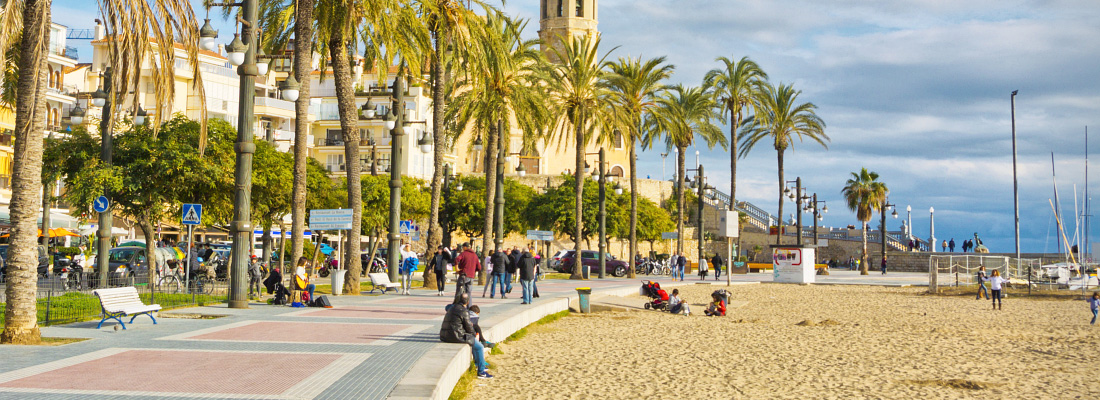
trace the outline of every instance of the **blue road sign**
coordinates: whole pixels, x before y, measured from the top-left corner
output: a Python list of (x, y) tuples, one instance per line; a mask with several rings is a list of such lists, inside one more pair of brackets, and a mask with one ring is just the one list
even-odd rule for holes
[(93, 207), (94, 211), (101, 213), (107, 211), (109, 207), (110, 203), (106, 196), (100, 196), (95, 199), (93, 203)]
[(411, 234), (417, 230), (415, 224), (410, 220), (400, 220), (399, 234)]
[(202, 204), (182, 204), (182, 219), (180, 223), (190, 225), (201, 225), (202, 208)]

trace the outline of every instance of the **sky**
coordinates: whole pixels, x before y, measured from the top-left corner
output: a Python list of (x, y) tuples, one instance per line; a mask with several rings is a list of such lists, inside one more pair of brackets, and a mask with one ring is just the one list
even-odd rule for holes
[[(827, 149), (813, 143), (796, 142), (785, 154), (786, 179), (801, 177), (805, 186), (830, 206), (820, 225), (838, 227), (859, 223), (842, 201), (840, 192), (851, 173), (865, 167), (878, 173), (890, 190), (890, 202), (898, 205), (899, 219), (888, 218), (888, 229), (898, 231), (911, 206), (914, 236), (929, 238), (930, 208), (934, 208), (936, 240), (953, 239), (959, 243), (977, 232), (993, 252), (1014, 252), (1011, 92), (1015, 89), (1021, 248), (1023, 252), (1057, 252), (1057, 227), (1049, 201), (1054, 197), (1051, 156), (1053, 152), (1066, 235), (1074, 240), (1075, 214), (1085, 214), (1085, 126), (1100, 134), (1100, 23), (1100, 3), (1087, 0), (1038, 1), (1006, 0), (943, 1), (939, 0), (876, 1), (747, 0), (600, 0), (598, 13), (604, 51), (614, 49), (608, 58), (665, 56), (677, 69), (670, 83), (699, 86), (706, 71), (718, 67), (715, 57), (749, 57), (760, 65), (774, 84), (791, 84), (801, 92), (798, 101), (814, 103), (830, 138)], [(737, 197), (776, 213), (779, 191), (775, 150), (763, 144), (739, 161)], [(54, 20), (73, 29), (91, 28), (98, 13), (95, 1), (55, 0)], [(729, 193), (729, 151), (705, 148), (689, 149), (689, 165), (698, 149), (711, 184)], [(668, 179), (674, 169), (673, 158), (662, 160), (663, 147), (639, 153), (639, 176)], [(502, 8), (513, 17), (530, 19), (525, 36), (537, 38), (539, 6), (537, 0), (511, 0)], [(1089, 190), (1100, 190), (1096, 183), (1099, 172), (1093, 164)], [(80, 42), (81, 50), (82, 62), (90, 58), (90, 48)], [(220, 23), (223, 38), (232, 31), (228, 24)], [(1100, 137), (1094, 137), (1088, 148), (1095, 153)], [(787, 202), (785, 214), (795, 207)]]

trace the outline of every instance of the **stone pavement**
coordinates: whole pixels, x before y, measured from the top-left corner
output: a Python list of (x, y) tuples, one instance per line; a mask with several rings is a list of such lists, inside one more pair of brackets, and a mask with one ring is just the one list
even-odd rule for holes
[[(453, 298), (454, 285), (449, 285), (448, 295), (440, 297), (428, 290), (414, 290), (411, 296), (392, 294), (330, 297), (335, 309), (295, 308), (255, 303), (248, 309), (230, 309), (224, 305), (173, 310), (161, 313), (156, 326), (146, 316), (139, 317), (125, 330), (115, 330), (113, 323), (105, 323), (103, 329), (94, 329), (98, 321), (43, 328), (43, 336), (92, 339), (61, 346), (0, 346), (0, 399), (165, 398), (349, 399), (446, 398), (460, 375), (469, 367), (471, 358), (468, 345), (440, 343), (437, 336), (445, 307)], [(482, 287), (475, 285), (473, 302), (482, 308), (481, 324), (489, 340), (498, 341), (544, 316), (567, 309), (576, 296), (575, 287), (592, 287), (595, 296), (636, 293), (644, 276), (633, 279), (613, 279), (584, 281), (546, 280), (538, 282), (540, 296), (533, 305), (521, 305), (519, 284), (508, 299), (481, 297)], [(837, 273), (821, 280), (834, 283), (895, 284), (919, 283), (921, 274), (890, 274), (888, 279), (875, 275), (861, 277)], [(733, 276), (737, 282), (771, 281), (770, 273)], [(179, 318), (178, 316), (220, 315), (212, 319)], [(655, 279), (665, 286), (676, 286), (666, 276)], [(696, 282), (690, 276), (684, 284)]]

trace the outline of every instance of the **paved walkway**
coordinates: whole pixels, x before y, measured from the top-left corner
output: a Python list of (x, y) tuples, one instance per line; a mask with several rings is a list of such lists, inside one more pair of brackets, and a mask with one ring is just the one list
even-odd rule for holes
[[(154, 398), (371, 399), (400, 398), (446, 398), (458, 377), (470, 364), (468, 345), (439, 343), (438, 336), (444, 306), (453, 299), (453, 284), (445, 297), (426, 290), (415, 290), (411, 297), (393, 294), (331, 297), (334, 309), (298, 308), (252, 303), (250, 310), (229, 309), (223, 305), (173, 310), (162, 313), (156, 326), (143, 315), (125, 330), (115, 330), (111, 322), (96, 330), (97, 321), (43, 328), (43, 336), (92, 339), (62, 346), (0, 346), (0, 399)], [(480, 298), (482, 287), (475, 286), (474, 303), (483, 308), (481, 324), (489, 340), (498, 341), (539, 318), (566, 309), (578, 286), (592, 287), (596, 295), (635, 293), (645, 275), (635, 279), (614, 279), (585, 281), (552, 280), (538, 282), (541, 297), (532, 305), (520, 305), (520, 288), (517, 283), (509, 299)], [(887, 278), (875, 275), (860, 277), (846, 271), (822, 278), (822, 283), (919, 284), (928, 280), (920, 274), (891, 274)], [(737, 282), (771, 281), (770, 273), (733, 276)], [(171, 314), (224, 315), (215, 319), (170, 318)], [(654, 279), (666, 286), (675, 285), (665, 277)]]

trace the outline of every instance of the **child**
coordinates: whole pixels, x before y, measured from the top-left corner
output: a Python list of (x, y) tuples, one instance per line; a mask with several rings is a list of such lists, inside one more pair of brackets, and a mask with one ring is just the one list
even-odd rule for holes
[(690, 309), (688, 304), (679, 297), (679, 293), (678, 289), (674, 289), (671, 296), (669, 300), (669, 306), (670, 304), (669, 312), (673, 314), (678, 314), (682, 312), (685, 316), (690, 316)]
[(480, 307), (477, 305), (472, 305), (468, 308), (468, 312), (471, 323), (472, 324), (477, 335), (478, 340), (482, 342), (483, 346), (489, 348), (493, 348), (495, 344), (486, 340), (479, 324), (479, 319)]
[(991, 297), (993, 304), (993, 309), (998, 310), (1002, 309), (1001, 306), (1001, 296), (1002, 284), (1009, 283), (1007, 279), (1002, 278), (998, 270), (993, 270), (990, 278), (983, 278), (983, 280), (991, 281)]
[(1095, 324), (1097, 319), (1098, 311), (1100, 311), (1100, 292), (1094, 292), (1094, 294), (1087, 300), (1090, 306), (1091, 311), (1093, 315), (1093, 317), (1090, 324)]
[(724, 301), (717, 295), (719, 294), (712, 293), (712, 300), (713, 300), (705, 311), (705, 315), (710, 316), (726, 316), (726, 305)]
[(979, 288), (976, 299), (980, 300), (984, 294), (986, 298), (989, 298), (990, 296), (984, 284), (984, 281), (987, 280), (986, 270), (984, 266), (980, 266), (977, 273), (976, 272), (976, 277), (978, 282)]

